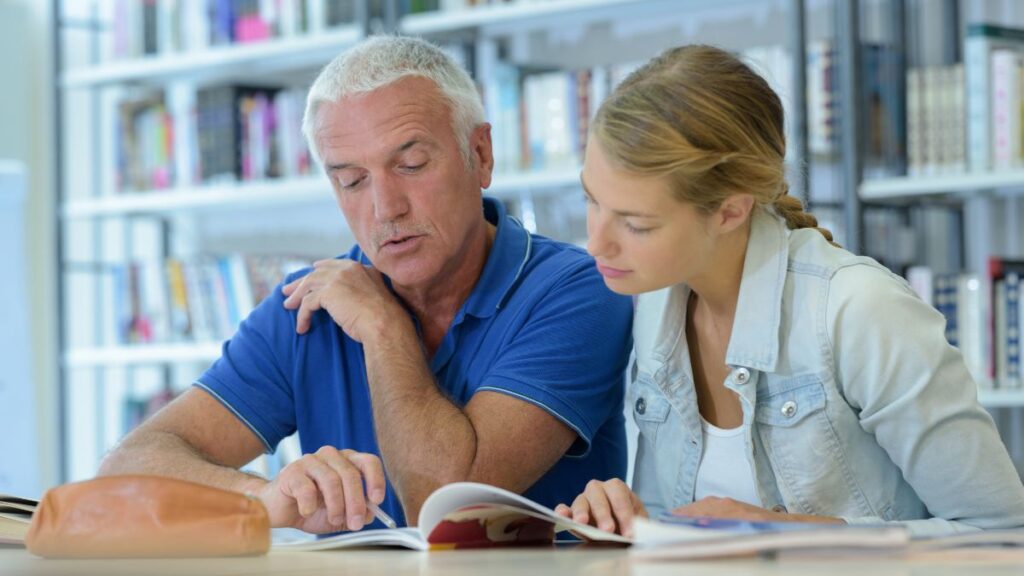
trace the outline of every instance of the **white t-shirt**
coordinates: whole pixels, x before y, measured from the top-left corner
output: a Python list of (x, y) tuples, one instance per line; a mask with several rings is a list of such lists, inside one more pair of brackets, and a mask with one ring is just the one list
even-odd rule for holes
[(731, 429), (722, 429), (711, 424), (701, 417), (703, 447), (700, 465), (698, 469), (694, 497), (695, 501), (708, 496), (726, 497), (757, 506), (762, 506), (758, 494), (754, 476), (750, 463), (747, 457), (742, 426)]

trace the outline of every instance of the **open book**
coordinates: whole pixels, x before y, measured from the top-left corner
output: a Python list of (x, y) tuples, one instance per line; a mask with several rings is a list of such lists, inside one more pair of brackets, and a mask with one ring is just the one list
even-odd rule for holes
[(683, 517), (667, 513), (654, 520), (639, 518), (635, 520), (636, 547), (632, 551), (633, 557), (657, 560), (674, 560), (755, 555), (790, 550), (814, 550), (834, 552), (868, 551), (899, 554), (908, 547), (910, 539), (905, 527), (895, 525), (883, 525), (871, 526), (792, 522), (759, 522), (739, 520)]
[(378, 529), (345, 533), (321, 539), (292, 542), (275, 542), (273, 548), (279, 550), (324, 550), (368, 546), (396, 546), (419, 550), (477, 548), (511, 546), (552, 545), (557, 532), (569, 531), (584, 540), (629, 545), (629, 539), (569, 520), (527, 498), (494, 486), (469, 482), (461, 482), (443, 486), (432, 493), (424, 503), (420, 511), (416, 528)]
[(0, 544), (23, 544), (28, 530), (32, 515), (38, 505), (37, 501), (29, 499), (0, 494)]

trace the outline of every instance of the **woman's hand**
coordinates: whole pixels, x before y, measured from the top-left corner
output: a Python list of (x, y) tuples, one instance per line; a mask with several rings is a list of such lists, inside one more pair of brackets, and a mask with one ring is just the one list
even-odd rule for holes
[(797, 514), (792, 514), (770, 510), (728, 498), (710, 496), (676, 509), (671, 512), (676, 515), (691, 517), (701, 517), (734, 519), (765, 522), (807, 522), (830, 523), (845, 523), (840, 519), (832, 517)]
[(618, 533), (628, 538), (633, 537), (633, 520), (636, 516), (647, 517), (647, 511), (640, 500), (620, 478), (606, 481), (591, 480), (587, 485), (584, 492), (575, 499), (571, 507), (561, 503), (554, 509), (557, 514), (583, 524), (589, 524), (609, 532)]

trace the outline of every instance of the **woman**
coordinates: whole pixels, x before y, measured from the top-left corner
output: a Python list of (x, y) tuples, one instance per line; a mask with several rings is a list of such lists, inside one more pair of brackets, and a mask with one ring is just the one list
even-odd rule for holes
[(664, 513), (766, 520), (863, 523), (903, 522), (915, 537), (982, 528), (1024, 526), (1024, 489), (989, 416), (977, 403), (975, 386), (958, 351), (945, 342), (943, 317), (916, 297), (904, 281), (874, 261), (842, 250), (786, 190), (782, 105), (765, 81), (729, 53), (703, 45), (669, 50), (629, 76), (602, 106), (593, 126), (582, 174), (588, 205), (589, 249), (608, 286), (617, 293), (639, 295), (634, 326), (636, 360), (628, 396), (640, 433), (632, 493), (621, 480), (592, 481), (570, 507), (559, 505), (560, 514), (631, 536), (633, 517)]

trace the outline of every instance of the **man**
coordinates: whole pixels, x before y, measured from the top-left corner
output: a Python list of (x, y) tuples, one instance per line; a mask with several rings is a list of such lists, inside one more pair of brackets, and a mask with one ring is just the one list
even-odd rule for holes
[[(397, 519), (414, 523), (423, 500), (437, 487), (457, 480), (481, 481), (521, 492), (549, 506), (571, 499), (590, 478), (609, 478), (625, 473), (625, 443), (622, 416), (622, 377), (630, 349), (631, 302), (608, 291), (584, 251), (527, 233), (495, 200), (482, 199), (481, 190), (490, 186), (493, 164), (490, 131), (472, 80), (453, 60), (432, 44), (409, 38), (381, 37), (368, 40), (328, 64), (310, 90), (303, 131), (331, 181), (337, 202), (358, 243), (348, 254), (292, 275), (244, 321), (218, 361), (181, 397), (125, 438), (103, 462), (101, 474), (144, 473), (174, 476), (257, 495), (267, 506), (273, 526), (290, 526), (317, 533), (361, 529), (370, 519), (367, 498)], [(235, 470), (297, 430), (306, 455), (269, 482)]]

